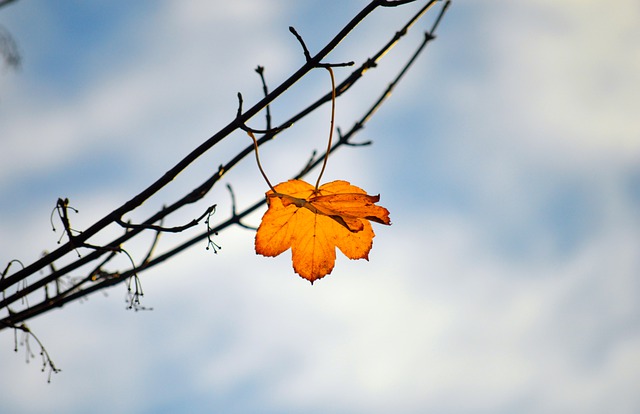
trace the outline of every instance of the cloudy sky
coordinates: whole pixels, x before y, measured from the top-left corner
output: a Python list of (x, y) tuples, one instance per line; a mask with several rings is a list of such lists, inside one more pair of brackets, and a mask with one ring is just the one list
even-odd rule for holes
[[(433, 42), (400, 87), (355, 140), (373, 140), (373, 146), (341, 149), (329, 162), (324, 180), (346, 179), (372, 193), (391, 211), (392, 227), (378, 227), (370, 262), (339, 259), (332, 274), (312, 286), (292, 272), (289, 252), (273, 260), (254, 255), (252, 231), (233, 227), (215, 238), (223, 249), (216, 255), (199, 245), (141, 277), (149, 312), (126, 312), (123, 285), (29, 321), (61, 370), (49, 385), (37, 359), (26, 365), (24, 347), (13, 353), (13, 332), (0, 331), (0, 412), (165, 413), (175, 412), (280, 413), (496, 413), (601, 412), (634, 413), (640, 411), (640, 254), (640, 6), (636, 0), (621, 0), (610, 5), (597, 0), (454, 1)], [(78, 210), (73, 225), (81, 230), (137, 193), (234, 117), (238, 90), (250, 105), (262, 96), (255, 66), (263, 65), (272, 88), (303, 64), (299, 46), (286, 27), (295, 25), (313, 53), (325, 44), (367, 1), (322, 1), (96, 2), (20, 0), (0, 10), (0, 24), (14, 36), (23, 58), (21, 70), (0, 69), (0, 262), (19, 259), (26, 263), (55, 248), (59, 234), (53, 233), (48, 219), (57, 197), (68, 197)], [(264, 166), (273, 182), (283, 181), (303, 167), (312, 150), (326, 146), (328, 110), (296, 125), (262, 150)], [(348, 129), (430, 25), (427, 17), (352, 94), (338, 100), (337, 125)], [(377, 11), (329, 59), (333, 61), (364, 60), (386, 41), (416, 7)], [(130, 217), (136, 221), (192, 188), (248, 142), (246, 135), (233, 135)], [(276, 123), (329, 88), (327, 73), (318, 70), (271, 108)], [(234, 186), (239, 208), (256, 202), (267, 188), (250, 157), (223, 181)], [(208, 204), (219, 204), (215, 220), (224, 221), (230, 209), (229, 194), (221, 184), (198, 206), (175, 218), (177, 225), (199, 215)], [(246, 220), (256, 226), (262, 211)]]

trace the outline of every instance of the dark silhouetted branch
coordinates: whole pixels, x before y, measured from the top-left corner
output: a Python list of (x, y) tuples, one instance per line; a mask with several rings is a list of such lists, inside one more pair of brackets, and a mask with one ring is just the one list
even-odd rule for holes
[[(184, 207), (201, 201), (224, 175), (254, 151), (254, 145), (249, 144), (229, 159), (197, 186), (138, 223), (134, 224), (124, 220), (125, 215), (134, 211), (169, 183), (203, 154), (234, 132), (243, 131), (255, 137), (258, 148), (332, 99), (332, 91), (327, 92), (277, 126), (273, 126), (269, 106), (289, 88), (314, 69), (352, 66), (354, 62), (340, 63), (323, 63), (333, 49), (374, 10), (380, 7), (396, 7), (409, 3), (424, 3), (390, 39), (335, 86), (335, 98), (345, 93), (382, 59), (409, 31), (412, 26), (438, 1), (390, 1), (374, 0), (367, 5), (318, 52), (313, 56), (302, 38), (295, 29), (289, 28), (302, 47), (305, 63), (271, 92), (267, 87), (263, 66), (258, 66), (256, 70), (260, 77), (264, 98), (244, 111), (242, 95), (238, 93), (238, 109), (234, 119), (191, 152), (144, 190), (82, 231), (72, 229), (69, 211), (78, 212), (70, 206), (68, 199), (59, 199), (53, 212), (57, 214), (68, 240), (59, 247), (26, 266), (17, 261), (10, 261), (0, 277), (0, 308), (5, 314), (0, 317), (0, 329), (11, 328), (32, 334), (23, 322), (38, 315), (119, 283), (127, 282), (129, 288), (128, 307), (137, 310), (147, 309), (140, 302), (143, 292), (139, 276), (194, 245), (206, 241), (206, 248), (218, 252), (221, 247), (212, 240), (213, 236), (234, 225), (253, 230), (244, 220), (265, 204), (264, 194), (260, 194), (257, 201), (239, 210), (233, 188), (227, 184), (231, 200), (231, 214), (214, 225), (210, 222), (216, 206), (212, 204), (198, 217), (183, 225), (171, 227), (163, 226), (164, 220)], [(339, 148), (369, 145), (371, 141), (353, 142), (352, 137), (360, 131), (388, 97), (429, 42), (435, 38), (434, 33), (449, 4), (448, 0), (441, 9), (431, 27), (413, 53), (403, 64), (399, 72), (379, 95), (374, 98), (362, 116), (344, 133), (336, 127), (338, 138), (321, 154), (314, 152), (300, 171), (292, 178), (302, 178)], [(144, 258), (136, 264), (133, 257), (122, 247), (142, 233), (154, 232), (153, 241)], [(206, 230), (157, 254), (161, 234), (187, 232), (203, 222), (207, 225)], [(94, 236), (101, 234), (110, 226), (120, 231), (108, 243), (100, 244), (91, 241)], [(247, 122), (264, 109), (266, 113), (266, 129), (255, 129), (247, 126)], [(122, 269), (112, 270), (115, 265), (113, 259), (124, 253), (131, 263)], [(44, 290), (43, 298), (33, 303), (28, 302), (32, 293)], [(52, 372), (58, 372), (42, 346), (46, 365)], [(21, 267), (12, 274), (10, 269), (15, 262)], [(75, 260), (68, 256), (74, 250), (78, 256)], [(63, 266), (57, 261), (65, 257)], [(55, 284), (55, 289), (49, 289), (49, 284)], [(76, 271), (81, 275), (72, 277)]]

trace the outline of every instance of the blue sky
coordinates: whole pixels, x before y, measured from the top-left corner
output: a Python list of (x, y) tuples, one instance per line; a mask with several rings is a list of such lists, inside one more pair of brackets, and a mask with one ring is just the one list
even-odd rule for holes
[[(636, 412), (640, 411), (640, 307), (636, 298), (640, 287), (640, 42), (640, 7), (632, 0), (605, 5), (596, 0), (455, 1), (439, 29), (438, 37), (392, 97), (356, 139), (375, 141), (373, 146), (339, 151), (329, 162), (324, 180), (346, 179), (372, 193), (391, 211), (392, 227), (378, 227), (370, 262), (339, 259), (332, 274), (311, 286), (292, 272), (289, 253), (270, 260), (253, 253), (253, 232), (238, 227), (224, 232), (215, 240), (224, 248), (217, 256), (199, 245), (141, 277), (151, 312), (125, 312), (123, 285), (32, 320), (30, 324), (62, 370), (48, 385), (37, 360), (25, 365), (23, 349), (14, 354), (12, 332), (0, 334), (0, 412), (126, 413), (213, 412), (459, 413)], [(58, 235), (50, 231), (49, 215), (57, 197), (68, 197), (79, 211), (73, 225), (82, 229), (140, 191), (235, 116), (237, 91), (251, 104), (261, 97), (255, 66), (264, 65), (272, 88), (302, 64), (301, 50), (286, 28), (295, 25), (312, 51), (324, 45), (367, 1), (302, 2), (289, 0), (217, 2), (91, 2), (20, 0), (0, 10), (0, 22), (17, 40), (24, 60), (20, 72), (0, 72), (0, 263), (17, 258), (27, 263), (55, 247)], [(260, 152), (272, 182), (285, 180), (303, 166), (312, 150), (326, 145), (327, 111), (296, 125)], [(420, 39), (426, 20), (371, 73), (370, 80), (337, 102), (337, 124), (346, 130), (406, 53)], [(130, 217), (138, 220), (191, 188), (249, 140), (239, 134), (228, 139)], [(331, 56), (335, 61), (365, 58), (396, 30), (411, 7), (376, 14)], [(289, 91), (271, 110), (278, 121), (328, 88), (327, 75), (320, 71)], [(240, 207), (251, 204), (267, 190), (251, 158), (225, 177), (234, 186)], [(203, 203), (217, 203), (220, 222), (229, 210), (229, 194), (219, 185)], [(200, 214), (205, 204), (174, 218), (178, 225)], [(127, 247), (142, 255), (148, 240)], [(261, 212), (247, 221), (257, 225)]]

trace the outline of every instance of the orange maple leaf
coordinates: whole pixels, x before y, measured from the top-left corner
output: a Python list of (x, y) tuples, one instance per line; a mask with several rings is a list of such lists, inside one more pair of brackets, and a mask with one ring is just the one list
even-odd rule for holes
[(304, 278), (312, 282), (330, 273), (334, 267), (337, 247), (350, 259), (368, 259), (368, 254), (372, 247), (372, 240), (375, 235), (369, 221), (390, 225), (389, 212), (386, 208), (375, 205), (381, 197), (368, 195), (365, 191), (345, 181), (339, 180), (324, 184), (317, 189), (313, 185), (301, 180), (290, 180), (279, 184), (266, 193), (268, 208), (256, 233), (255, 244), (256, 253), (271, 257), (276, 256), (291, 248), (294, 271)]

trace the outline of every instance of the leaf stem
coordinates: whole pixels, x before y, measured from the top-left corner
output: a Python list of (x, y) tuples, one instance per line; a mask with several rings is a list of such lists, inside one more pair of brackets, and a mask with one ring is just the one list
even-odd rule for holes
[(330, 75), (331, 81), (331, 114), (330, 129), (327, 149), (323, 163), (322, 168), (317, 179), (315, 187), (315, 192), (317, 192), (319, 187), (321, 178), (325, 170), (326, 166), (329, 156), (332, 144), (332, 140), (334, 127), (335, 115), (335, 107), (336, 95), (335, 80), (333, 71), (330, 66), (324, 66), (328, 71)]
[(247, 133), (253, 141), (254, 145), (255, 154), (258, 167), (263, 177), (270, 188), (274, 193), (276, 192), (273, 186), (267, 177), (261, 165), (260, 159), (259, 158), (258, 145), (257, 140), (255, 136), (250, 130), (246, 130)]

